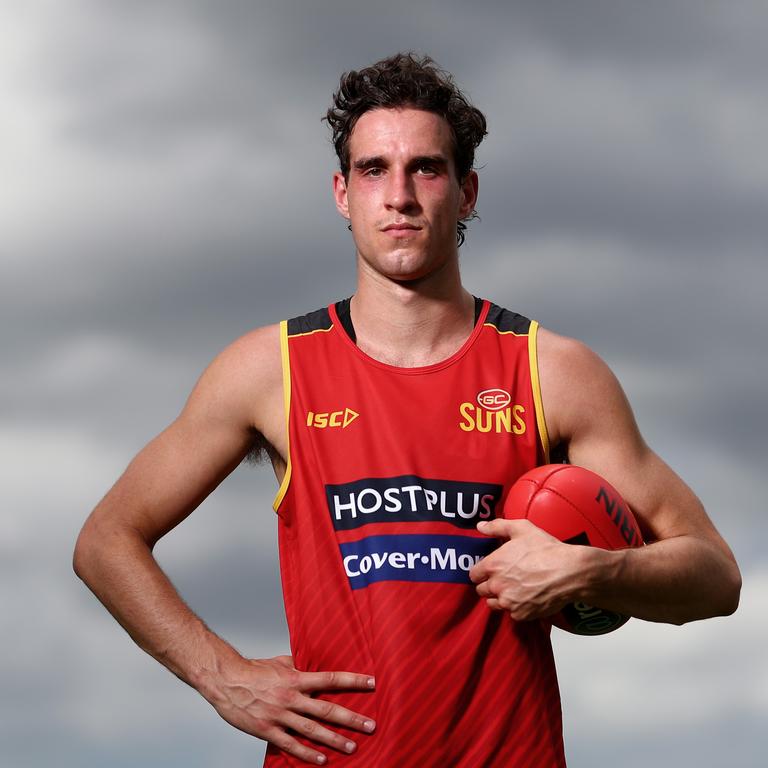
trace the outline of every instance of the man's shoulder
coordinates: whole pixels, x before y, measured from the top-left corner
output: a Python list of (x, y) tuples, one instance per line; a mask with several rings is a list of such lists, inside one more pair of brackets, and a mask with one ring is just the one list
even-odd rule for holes
[(545, 328), (540, 328), (537, 335), (538, 358), (540, 375), (547, 379), (551, 389), (555, 390), (564, 397), (572, 398), (574, 387), (587, 388), (601, 388), (616, 381), (615, 377), (605, 361), (585, 343), (577, 339), (558, 334)]
[(544, 327), (539, 327), (537, 335), (540, 360), (557, 368), (577, 366), (591, 366), (601, 359), (590, 347), (580, 340), (554, 332)]
[(279, 325), (273, 324), (250, 330), (227, 345), (210, 363), (203, 372), (193, 389), (184, 412), (206, 419), (233, 424), (244, 429), (254, 428), (272, 442), (279, 441), (282, 416), (279, 412), (282, 406), (283, 388)]
[(276, 387), (282, 387), (282, 378), (279, 324), (272, 324), (252, 329), (234, 340), (218, 353), (205, 370), (200, 381), (208, 388), (212, 388), (219, 392), (221, 396), (241, 396), (250, 400), (250, 396), (264, 393)]
[(277, 356), (278, 362), (280, 350), (279, 343), (280, 326), (278, 322), (252, 329), (234, 340), (223, 349), (216, 358), (214, 362), (218, 362), (223, 368), (246, 368), (256, 365), (268, 364)]
[(551, 438), (567, 440), (575, 430), (602, 417), (606, 411), (618, 412), (628, 408), (625, 395), (615, 375), (605, 361), (586, 344), (579, 340), (558, 334), (541, 328), (538, 334), (538, 362), (543, 401)]

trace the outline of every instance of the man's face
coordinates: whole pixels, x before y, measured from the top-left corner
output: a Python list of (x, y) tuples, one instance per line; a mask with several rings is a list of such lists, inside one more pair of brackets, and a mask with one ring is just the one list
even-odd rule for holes
[(438, 115), (418, 109), (377, 109), (364, 113), (354, 127), (349, 143), (350, 165), (348, 181), (339, 172), (334, 175), (334, 195), (339, 213), (350, 220), (357, 249), (360, 269), (397, 281), (416, 280), (434, 272), (457, 257), (456, 224), (473, 210), (477, 196), (477, 175), (472, 171), (463, 183), (459, 184), (454, 166), (451, 130), (446, 120)]

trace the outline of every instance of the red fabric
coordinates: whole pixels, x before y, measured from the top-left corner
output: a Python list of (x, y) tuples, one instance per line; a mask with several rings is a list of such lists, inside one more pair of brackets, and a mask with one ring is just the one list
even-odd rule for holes
[[(289, 336), (291, 399), (289, 423), (291, 479), (278, 508), (280, 553), (285, 605), (295, 666), (305, 671), (344, 670), (376, 675), (376, 691), (322, 695), (377, 721), (374, 735), (340, 731), (356, 740), (359, 750), (350, 757), (322, 747), (330, 765), (392, 768), (401, 766), (539, 768), (564, 767), (560, 703), (547, 623), (514, 623), (506, 614), (490, 611), (469, 582), (467, 569), (479, 551), (494, 545), (473, 529), (480, 519), (500, 515), (508, 489), (520, 475), (543, 461), (529, 368), (528, 336), (502, 332), (485, 322), (490, 307), (486, 301), (473, 334), (455, 356), (437, 365), (409, 370), (384, 365), (362, 354), (342, 329), (332, 305), (329, 309), (333, 327)], [(478, 394), (492, 388), (511, 394), (510, 413), (499, 417), (479, 405)], [(272, 767), (304, 764), (269, 746), (265, 764)], [(468, 413), (489, 431), (469, 430)]]

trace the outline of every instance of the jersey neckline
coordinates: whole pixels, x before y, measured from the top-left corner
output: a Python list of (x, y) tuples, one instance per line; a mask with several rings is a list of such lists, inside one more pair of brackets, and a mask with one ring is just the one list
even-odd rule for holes
[(328, 310), (333, 326), (333, 333), (347, 345), (356, 356), (369, 365), (394, 373), (405, 375), (420, 375), (436, 372), (452, 365), (460, 360), (471, 348), (482, 330), (490, 308), (490, 302), (486, 299), (482, 299), (482, 308), (472, 331), (460, 348), (449, 357), (441, 361), (425, 366), (405, 367), (392, 365), (378, 360), (363, 352), (349, 336), (337, 314), (335, 302), (328, 305)]

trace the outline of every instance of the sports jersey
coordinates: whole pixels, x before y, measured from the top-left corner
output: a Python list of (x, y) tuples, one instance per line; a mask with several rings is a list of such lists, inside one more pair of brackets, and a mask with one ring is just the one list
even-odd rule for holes
[[(294, 665), (304, 671), (346, 670), (376, 676), (375, 692), (324, 692), (320, 697), (376, 720), (376, 731), (368, 736), (330, 725), (359, 744), (352, 756), (325, 749), (329, 765), (404, 768), (559, 768), (564, 765), (560, 702), (547, 622), (514, 622), (507, 613), (490, 610), (468, 578), (470, 568), (499, 544), (475, 530), (477, 523), (499, 515), (510, 485), (524, 472), (548, 460), (548, 440), (541, 406), (536, 357), (536, 323), (485, 301), (477, 300), (475, 328), (462, 347), (445, 361), (424, 367), (400, 368), (377, 361), (360, 350), (344, 328), (336, 304), (280, 324), (289, 449), (288, 467), (274, 504), (278, 514), (281, 575)], [(266, 766), (304, 765), (270, 744), (265, 761)]]

